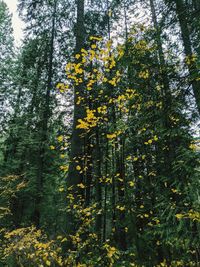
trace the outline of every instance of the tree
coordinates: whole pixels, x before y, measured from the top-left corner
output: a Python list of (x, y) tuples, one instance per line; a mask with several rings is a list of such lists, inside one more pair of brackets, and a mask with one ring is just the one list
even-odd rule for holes
[[(57, 85), (59, 74), (56, 69), (61, 65), (60, 60), (66, 57), (61, 49), (65, 47), (61, 39), (61, 31), (64, 35), (67, 32), (64, 30), (65, 24), (59, 24), (63, 19), (63, 11), (68, 8), (66, 0), (65, 5), (65, 9), (61, 8), (57, 1), (34, 4), (30, 1), (26, 3), (20, 3), (20, 11), (24, 21), (29, 23), (26, 29), (26, 33), (27, 37), (21, 49), (16, 68), (17, 76), (15, 86), (18, 92), (16, 101), (12, 104), (14, 107), (14, 112), (9, 125), (9, 129), (5, 144), (5, 155), (4, 166), (5, 174), (25, 174), (26, 178), (29, 182), (29, 186), (27, 190), (30, 193), (21, 197), (21, 203), (18, 211), (23, 215), (20, 219), (22, 223), (26, 223), (31, 219), (37, 226), (51, 224), (53, 228), (52, 222), (54, 219), (53, 215), (47, 221), (46, 216), (46, 211), (55, 208), (49, 206), (54, 196), (59, 201), (60, 197), (58, 192), (53, 195), (49, 179), (51, 179), (52, 186), (60, 187), (60, 176), (63, 171), (59, 171), (59, 163), (64, 161), (59, 159), (59, 152), (55, 153), (58, 160), (53, 167), (51, 159), (55, 152), (50, 148), (51, 142), (55, 143), (56, 137), (60, 136), (58, 122), (64, 123), (54, 111), (57, 101), (54, 89)], [(44, 10), (36, 20), (34, 15), (43, 7)], [(49, 176), (49, 169), (53, 170)], [(52, 118), (56, 118), (54, 123)], [(44, 195), (49, 196), (44, 199)], [(57, 144), (58, 147), (62, 145)]]
[[(83, 85), (79, 84), (74, 87), (74, 112), (72, 132), (71, 143), (70, 162), (68, 175), (67, 180), (67, 188), (73, 187), (72, 189), (74, 192), (79, 191), (78, 193), (83, 190), (76, 190), (78, 189), (77, 185), (83, 183), (83, 174), (80, 173), (78, 169), (83, 167), (83, 157), (84, 141), (81, 136), (82, 130), (77, 128), (79, 118), (80, 120), (84, 115), (84, 111), (81, 105), (77, 105), (78, 97), (83, 97)], [(81, 54), (81, 50), (84, 46), (85, 35), (84, 18), (84, 0), (77, 0), (77, 19), (75, 31), (76, 36), (76, 40), (75, 55), (80, 55), (80, 63), (82, 58)], [(69, 221), (69, 233), (74, 225), (73, 220)], [(79, 76), (82, 77), (82, 75)]]
[(0, 67), (0, 113), (1, 117), (0, 121), (1, 127), (1, 132), (3, 129), (3, 123), (4, 123), (6, 119), (7, 121), (9, 116), (8, 115), (10, 112), (8, 108), (7, 107), (12, 100), (14, 100), (9, 95), (13, 96), (14, 87), (12, 83), (13, 74), (14, 60), (14, 40), (13, 35), (12, 22), (11, 20), (12, 18), (4, 1), (0, 1), (0, 51), (1, 49), (0, 56), (0, 62), (1, 60)]

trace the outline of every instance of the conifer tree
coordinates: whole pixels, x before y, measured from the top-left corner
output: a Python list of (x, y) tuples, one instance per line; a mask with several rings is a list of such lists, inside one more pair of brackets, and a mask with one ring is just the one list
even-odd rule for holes
[(3, 128), (3, 122), (8, 119), (8, 115), (10, 112), (8, 108), (9, 103), (13, 100), (10, 96), (10, 95), (14, 95), (13, 93), (14, 89), (13, 82), (12, 82), (14, 66), (14, 42), (12, 24), (12, 18), (4, 1), (0, 1), (0, 63), (0, 99), (0, 113), (1, 119), (0, 118), (1, 130), (2, 132)]

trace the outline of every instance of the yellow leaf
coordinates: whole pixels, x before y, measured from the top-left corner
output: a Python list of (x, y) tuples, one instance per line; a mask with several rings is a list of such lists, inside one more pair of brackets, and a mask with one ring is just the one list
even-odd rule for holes
[(76, 54), (75, 57), (77, 59), (81, 58), (80, 57), (80, 54)]
[(59, 187), (59, 192), (63, 192), (64, 190), (64, 188), (62, 186), (60, 189)]
[(79, 187), (83, 189), (85, 188), (85, 185), (81, 183), (77, 185)]
[(117, 135), (115, 133), (113, 134), (107, 134), (107, 138), (110, 139), (116, 138)]
[(97, 48), (98, 47), (94, 44), (92, 44), (91, 47), (93, 49)]
[(178, 219), (181, 219), (185, 216), (182, 214), (177, 214), (174, 216)]
[(172, 187), (171, 191), (174, 193), (177, 193), (179, 191), (177, 189), (173, 189)]
[(110, 247), (106, 250), (108, 251), (107, 255), (109, 258), (113, 258), (112, 257), (117, 251), (118, 250), (114, 247)]
[(158, 138), (155, 134), (154, 139), (154, 141), (158, 141)]
[(51, 262), (48, 260), (47, 259), (46, 264), (47, 266), (51, 266)]
[(76, 167), (76, 171), (77, 169), (78, 171), (82, 169), (81, 168), (78, 164)]
[(116, 208), (121, 211), (124, 211), (125, 210), (125, 206), (117, 206)]
[(64, 138), (61, 134), (60, 136), (57, 137), (58, 142), (62, 142)]
[(132, 181), (130, 181), (129, 184), (130, 187), (134, 187), (135, 183)]

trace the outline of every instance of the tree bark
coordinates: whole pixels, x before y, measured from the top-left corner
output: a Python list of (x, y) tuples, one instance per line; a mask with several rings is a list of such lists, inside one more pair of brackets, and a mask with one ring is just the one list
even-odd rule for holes
[[(67, 190), (72, 189), (74, 196), (74, 202), (79, 202), (78, 194), (83, 196), (84, 190), (76, 186), (84, 181), (84, 174), (77, 170), (77, 166), (83, 168), (84, 158), (84, 137), (81, 135), (84, 133), (82, 129), (77, 129), (78, 120), (84, 117), (84, 109), (82, 105), (77, 104), (78, 96), (84, 97), (83, 84), (75, 85), (74, 92), (74, 107), (73, 124), (72, 129), (71, 144), (70, 161), (69, 170), (66, 183), (67, 187)], [(85, 30), (84, 23), (84, 0), (77, 0), (77, 12), (76, 31), (75, 36), (76, 34), (76, 39), (75, 54), (81, 54), (81, 50), (84, 45)], [(67, 230), (70, 234), (74, 228), (73, 218), (72, 214), (68, 214), (67, 226)]]
[(41, 138), (38, 153), (38, 161), (37, 178), (36, 182), (37, 194), (35, 201), (35, 208), (33, 216), (33, 220), (36, 226), (39, 227), (41, 222), (41, 205), (43, 193), (44, 176), (45, 158), (45, 151), (48, 138), (48, 124), (50, 116), (51, 116), (50, 111), (50, 92), (52, 87), (53, 65), (54, 48), (55, 28), (56, 12), (57, 4), (57, 0), (54, 0), (53, 12), (52, 21), (52, 25), (50, 41), (49, 60), (48, 64), (47, 83), (46, 92), (43, 111), (42, 113), (41, 130)]
[[(83, 178), (83, 174), (79, 174), (81, 173), (76, 170), (77, 163), (74, 161), (76, 160), (80, 161), (78, 165), (82, 165), (81, 162), (83, 156), (84, 148), (84, 138), (81, 137), (82, 131), (82, 130), (76, 128), (78, 123), (78, 119), (82, 118), (83, 116), (84, 111), (82, 106), (81, 105), (77, 105), (77, 99), (78, 95), (83, 95), (83, 89), (82, 85), (76, 85), (74, 91), (74, 111), (73, 124), (71, 142), (71, 146), (70, 163), (68, 175), (67, 184), (68, 187), (73, 185), (74, 186), (82, 182)], [(75, 54), (79, 54), (84, 44), (84, 0), (78, 0), (77, 3), (77, 13), (76, 34), (76, 41)]]

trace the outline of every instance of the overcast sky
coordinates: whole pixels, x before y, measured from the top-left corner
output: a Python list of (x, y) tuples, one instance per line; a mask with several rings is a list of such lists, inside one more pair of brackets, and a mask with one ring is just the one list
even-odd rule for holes
[(20, 39), (22, 39), (23, 35), (22, 28), (23, 30), (23, 22), (19, 19), (17, 11), (17, 2), (19, 1), (15, 0), (4, 0), (4, 1), (7, 5), (10, 11), (13, 15), (12, 19), (14, 34), (15, 39), (16, 43), (16, 44), (20, 44)]

